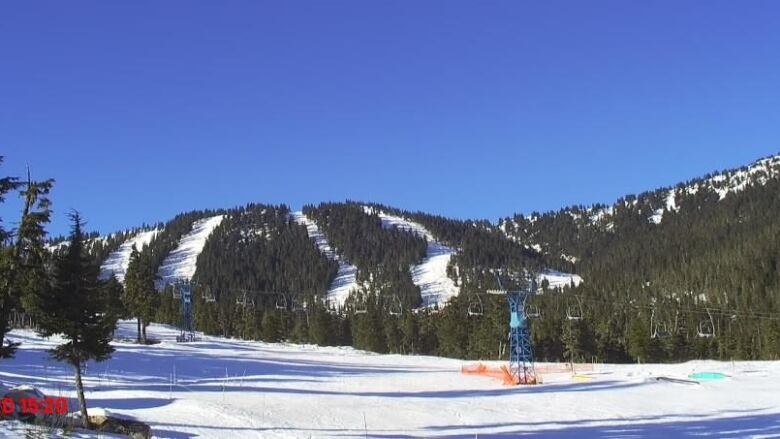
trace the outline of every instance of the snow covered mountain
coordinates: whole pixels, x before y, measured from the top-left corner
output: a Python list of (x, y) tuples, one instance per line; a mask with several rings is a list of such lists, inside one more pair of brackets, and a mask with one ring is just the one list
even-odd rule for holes
[[(426, 247), (424, 257), (407, 266), (412, 285), (419, 290), (419, 307), (441, 306), (461, 292), (464, 266), (457, 263), (459, 256), (473, 262), (474, 257), (486, 257), (485, 261), (500, 261), (515, 253), (525, 251), (526, 257), (537, 258), (538, 281), (553, 289), (579, 285), (589, 279), (577, 269), (593, 258), (593, 252), (614, 236), (624, 240), (649, 229), (666, 227), (671, 219), (706, 206), (724, 206), (752, 188), (760, 188), (780, 178), (780, 154), (757, 161), (751, 165), (698, 178), (672, 187), (623, 197), (611, 205), (574, 206), (543, 214), (519, 215), (499, 220), (497, 225), (486, 222), (459, 221), (417, 213), (411, 213), (380, 205), (357, 203), (364, 215), (377, 215), (384, 229), (397, 229), (423, 239)], [(168, 233), (162, 224), (133, 234), (114, 234), (114, 242), (102, 252), (101, 273), (103, 278), (113, 275), (123, 281), (132, 247), (140, 249), (160, 238), (167, 241), (155, 250), (160, 285), (180, 279), (192, 279), (198, 268), (197, 261), (209, 238), (232, 210), (194, 213), (192, 217), (179, 218), (173, 232)], [(355, 243), (351, 243), (352, 256), (347, 258), (342, 247), (351, 231), (342, 229), (338, 247), (318, 221), (326, 220), (333, 232), (334, 222), (322, 216), (317, 222), (307, 213), (285, 211), (282, 221), (273, 218), (275, 207), (265, 207), (256, 214), (264, 217), (248, 224), (228, 220), (226, 228), (244, 228), (236, 233), (245, 239), (260, 234), (266, 238), (263, 252), (280, 252), (270, 247), (287, 222), (303, 228), (323, 258), (338, 268), (323, 286), (305, 286), (292, 288), (324, 290), (327, 302), (335, 307), (342, 307), (350, 293), (363, 287), (373, 268), (367, 265), (365, 273), (352, 257), (360, 253)], [(265, 288), (280, 288), (271, 271), (282, 269), (271, 260), (264, 267)], [(468, 250), (459, 244), (474, 233), (482, 233), (477, 241), (470, 238)], [(233, 251), (233, 244), (226, 241), (215, 247), (221, 251)], [(510, 246), (488, 239), (491, 235), (515, 242)], [(474, 248), (475, 243), (491, 247), (483, 251)], [(219, 239), (233, 239), (229, 229)], [(220, 254), (211, 254), (210, 261), (221, 259)], [(296, 274), (286, 267), (288, 277), (295, 278)], [(242, 272), (241, 276), (258, 278), (251, 273)], [(302, 274), (308, 273), (306, 267), (298, 267)], [(106, 243), (105, 236), (94, 239)], [(60, 243), (50, 247), (54, 249), (65, 244)], [(347, 221), (344, 216), (334, 221)]]

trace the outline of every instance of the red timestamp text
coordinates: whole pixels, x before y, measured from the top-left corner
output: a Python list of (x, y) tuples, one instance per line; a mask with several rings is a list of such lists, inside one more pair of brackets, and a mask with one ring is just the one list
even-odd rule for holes
[(21, 414), (46, 414), (51, 415), (56, 414), (63, 415), (68, 413), (68, 404), (66, 398), (34, 398), (36, 397), (21, 398), (17, 401), (7, 397), (0, 400), (0, 411), (5, 415), (10, 415), (16, 412), (18, 403), (18, 409)]

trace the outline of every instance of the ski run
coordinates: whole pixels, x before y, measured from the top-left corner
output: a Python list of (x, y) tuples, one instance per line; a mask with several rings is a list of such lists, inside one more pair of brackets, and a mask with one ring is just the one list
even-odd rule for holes
[(203, 248), (209, 236), (212, 232), (224, 219), (225, 215), (218, 215), (198, 220), (193, 223), (191, 231), (182, 238), (177, 247), (166, 257), (158, 271), (159, 278), (158, 285), (165, 285), (169, 283), (174, 283), (179, 280), (191, 280), (195, 272), (197, 259)]
[(422, 307), (444, 306), (448, 300), (459, 294), (459, 288), (447, 274), (447, 267), (451, 257), (455, 254), (456, 250), (438, 242), (428, 230), (420, 224), (398, 216), (391, 215), (368, 206), (364, 206), (365, 213), (371, 214), (376, 213), (382, 222), (384, 228), (396, 228), (413, 233), (427, 240), (426, 256), (421, 263), (410, 268), (413, 283), (421, 289)]
[[(471, 362), (427, 356), (380, 355), (342, 347), (263, 343), (205, 336), (193, 343), (175, 343), (176, 329), (152, 323), (148, 331), (160, 344), (145, 346), (115, 341), (114, 357), (102, 363), (88, 363), (85, 375), (86, 396), (91, 413), (106, 411), (115, 416), (130, 417), (150, 424), (155, 438), (345, 438), (604, 437), (778, 437), (780, 433), (780, 362), (736, 362), (696, 361), (678, 364), (596, 365), (576, 373), (541, 373), (544, 385), (508, 387), (491, 378), (460, 374), (461, 367)], [(50, 360), (47, 351), (62, 341), (58, 338), (42, 339), (29, 330), (12, 330), (9, 338), (22, 343), (15, 359), (1, 359), (0, 385), (7, 388), (20, 384), (31, 384), (53, 397), (68, 397), (71, 410), (77, 409), (71, 367)], [(30, 426), (12, 422), (1, 422), (0, 437), (24, 437)], [(694, 372), (718, 372), (727, 375), (722, 381), (691, 381), (687, 376)], [(134, 337), (135, 321), (122, 321), (117, 331), (117, 340)]]
[(158, 228), (154, 230), (137, 232), (137, 234), (123, 243), (116, 251), (112, 252), (101, 266), (101, 278), (107, 279), (113, 275), (119, 282), (124, 283), (125, 275), (129, 264), (133, 246), (140, 252), (144, 246), (148, 245), (159, 232)]
[(329, 259), (338, 263), (338, 270), (336, 276), (329, 287), (326, 299), (329, 305), (336, 308), (344, 307), (343, 306), (350, 293), (358, 288), (356, 279), (357, 271), (356, 267), (337, 254), (335, 250), (330, 246), (325, 236), (319, 229), (316, 223), (299, 211), (300, 212), (293, 212), (291, 216), (295, 222), (306, 227), (309, 237), (313, 239), (320, 252)]
[(583, 281), (582, 277), (575, 274), (565, 273), (553, 270), (546, 270), (537, 275), (537, 283), (540, 288), (545, 279), (549, 284), (548, 289), (560, 289), (580, 285)]

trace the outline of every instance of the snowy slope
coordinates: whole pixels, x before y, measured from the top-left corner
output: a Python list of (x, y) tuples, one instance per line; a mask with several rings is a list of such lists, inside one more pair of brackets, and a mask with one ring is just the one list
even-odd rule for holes
[(415, 234), (427, 240), (426, 258), (418, 265), (410, 267), (413, 283), (421, 289), (422, 307), (430, 307), (436, 305), (442, 306), (452, 297), (459, 293), (459, 288), (455, 285), (453, 280), (447, 276), (446, 270), (452, 255), (456, 254), (456, 250), (437, 242), (429, 231), (420, 224), (412, 221), (364, 206), (364, 210), (369, 214), (376, 213), (380, 218), (384, 228), (398, 228)]
[(106, 279), (113, 275), (123, 284), (126, 271), (128, 267), (133, 246), (140, 252), (144, 246), (149, 244), (154, 237), (160, 232), (156, 229), (154, 230), (140, 232), (123, 243), (116, 251), (112, 252), (101, 266), (101, 278)]
[[(649, 216), (648, 221), (655, 224), (660, 224), (663, 220), (665, 213), (678, 211), (680, 207), (679, 203), (682, 196), (696, 194), (703, 190), (711, 191), (717, 194), (720, 200), (724, 200), (731, 194), (739, 193), (751, 185), (764, 185), (771, 179), (780, 177), (780, 154), (762, 159), (742, 168), (723, 171), (702, 179), (697, 179), (667, 190), (663, 189), (640, 196), (640, 199), (624, 199), (610, 206), (599, 208), (592, 207), (585, 210), (587, 219), (586, 224), (595, 225), (601, 224), (609, 231), (613, 226), (611, 219), (617, 207), (636, 207), (639, 202), (650, 206), (650, 198), (660, 193), (662, 197), (662, 205), (658, 206), (653, 202), (653, 213)], [(574, 210), (578, 208), (569, 208), (562, 210), (571, 216), (575, 221), (580, 222), (584, 216)], [(505, 232), (508, 224), (502, 220), (499, 225)], [(533, 214), (526, 218), (532, 223), (538, 220)], [(517, 226), (517, 222), (513, 222), (513, 226)]]
[(338, 271), (335, 278), (329, 287), (326, 300), (331, 306), (338, 307), (342, 307), (350, 292), (358, 287), (356, 279), (357, 272), (357, 268), (341, 257), (335, 252), (329, 244), (326, 237), (319, 229), (315, 222), (308, 218), (301, 212), (294, 212), (290, 215), (296, 222), (306, 227), (309, 237), (314, 240), (319, 250), (328, 258), (338, 263)]
[(571, 286), (571, 285), (578, 286), (584, 281), (579, 275), (560, 272), (553, 270), (547, 270), (537, 275), (537, 284), (541, 287), (542, 281), (547, 280), (549, 284), (549, 289), (559, 289)]
[(664, 207), (656, 210), (649, 220), (656, 224), (661, 223), (665, 212), (674, 212), (678, 211), (677, 197), (686, 194), (695, 194), (704, 189), (709, 189), (718, 194), (720, 200), (724, 199), (730, 194), (741, 192), (751, 184), (765, 184), (768, 179), (780, 176), (780, 154), (766, 159), (759, 160), (744, 168), (720, 173), (696, 183), (672, 189), (667, 192)]
[[(66, 238), (66, 240), (60, 242), (56, 244), (45, 244), (44, 247), (47, 251), (52, 252), (60, 251), (64, 248), (69, 246), (69, 242)], [(88, 247), (98, 242), (104, 243), (110, 237), (106, 236), (98, 236), (98, 237), (87, 239), (85, 242), (87, 247)]]
[[(147, 332), (162, 343), (144, 347), (118, 342), (113, 358), (103, 363), (89, 363), (85, 375), (86, 395), (89, 406), (150, 423), (156, 438), (266, 438), (533, 437), (595, 438), (742, 437), (777, 437), (780, 433), (780, 362), (729, 362), (699, 361), (669, 365), (597, 365), (594, 373), (582, 372), (588, 381), (578, 383), (568, 374), (543, 374), (544, 384), (533, 387), (507, 387), (492, 378), (460, 375), (460, 360), (421, 356), (379, 355), (346, 348), (264, 343), (205, 337), (199, 343), (175, 344), (177, 330), (152, 323)], [(31, 382), (50, 395), (70, 397), (70, 407), (75, 407), (71, 368), (49, 360), (47, 352), (57, 339), (44, 340), (27, 331), (13, 330), (9, 337), (23, 343), (15, 359), (2, 361), (0, 384), (7, 386)], [(657, 382), (656, 376), (684, 378), (693, 371), (724, 372), (731, 378), (691, 385)], [(121, 322), (118, 335), (132, 338), (135, 322)]]
[(211, 233), (224, 219), (225, 215), (219, 215), (194, 221), (190, 232), (182, 237), (177, 248), (166, 257), (158, 271), (159, 280), (157, 285), (163, 285), (174, 282), (178, 279), (190, 280), (193, 276), (195, 272), (197, 259)]

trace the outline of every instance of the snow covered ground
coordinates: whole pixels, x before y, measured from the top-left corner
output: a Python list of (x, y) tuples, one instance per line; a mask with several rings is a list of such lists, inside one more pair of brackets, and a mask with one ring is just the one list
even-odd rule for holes
[(314, 240), (319, 250), (328, 258), (338, 263), (338, 271), (335, 278), (329, 287), (326, 299), (329, 304), (336, 307), (342, 306), (352, 290), (358, 288), (356, 280), (357, 268), (338, 255), (329, 244), (326, 237), (319, 229), (315, 222), (308, 218), (301, 212), (294, 212), (290, 215), (296, 222), (306, 227), (308, 235)]
[[(580, 383), (568, 374), (544, 375), (545, 384), (532, 387), (506, 387), (491, 378), (461, 375), (459, 360), (417, 356), (379, 355), (343, 348), (253, 342), (204, 337), (197, 343), (175, 344), (176, 329), (151, 324), (149, 333), (163, 342), (149, 347), (117, 342), (115, 357), (101, 364), (90, 363), (85, 377), (89, 406), (150, 423), (157, 438), (300, 438), (511, 437), (656, 437), (779, 437), (780, 429), (780, 362), (730, 362), (699, 361), (673, 365), (600, 365)], [(14, 360), (0, 360), (0, 384), (8, 387), (22, 382), (36, 385), (49, 395), (69, 397), (75, 408), (71, 369), (48, 359), (45, 350), (52, 347), (55, 341), (41, 339), (29, 331), (14, 330), (9, 337), (23, 344)], [(697, 385), (656, 381), (657, 376), (684, 378), (693, 371), (723, 372), (730, 377), (722, 381), (703, 381)], [(121, 322), (118, 335), (131, 338), (135, 322)], [(16, 437), (0, 421), (0, 434)]]
[(140, 252), (144, 246), (149, 244), (154, 237), (159, 233), (159, 229), (140, 232), (120, 245), (118, 249), (110, 254), (101, 266), (101, 278), (107, 279), (113, 274), (122, 284), (128, 267), (133, 245)]
[(579, 275), (561, 272), (553, 270), (547, 270), (537, 275), (537, 282), (541, 288), (541, 284), (544, 280), (548, 281), (550, 289), (558, 289), (568, 287), (572, 285), (577, 286), (583, 282), (583, 279)]
[(456, 253), (455, 249), (444, 245), (436, 241), (431, 233), (421, 224), (368, 207), (364, 207), (367, 213), (377, 213), (385, 228), (397, 228), (411, 232), (426, 239), (427, 243), (426, 258), (419, 264), (410, 268), (413, 282), (421, 289), (422, 307), (430, 307), (436, 305), (442, 306), (452, 297), (459, 293), (459, 289), (451, 278), (447, 276), (446, 270), (451, 257)]
[(179, 279), (191, 280), (195, 272), (197, 259), (211, 233), (224, 219), (224, 215), (218, 215), (194, 221), (190, 232), (182, 237), (177, 248), (166, 257), (158, 271), (159, 279), (157, 284), (162, 285), (174, 282)]

